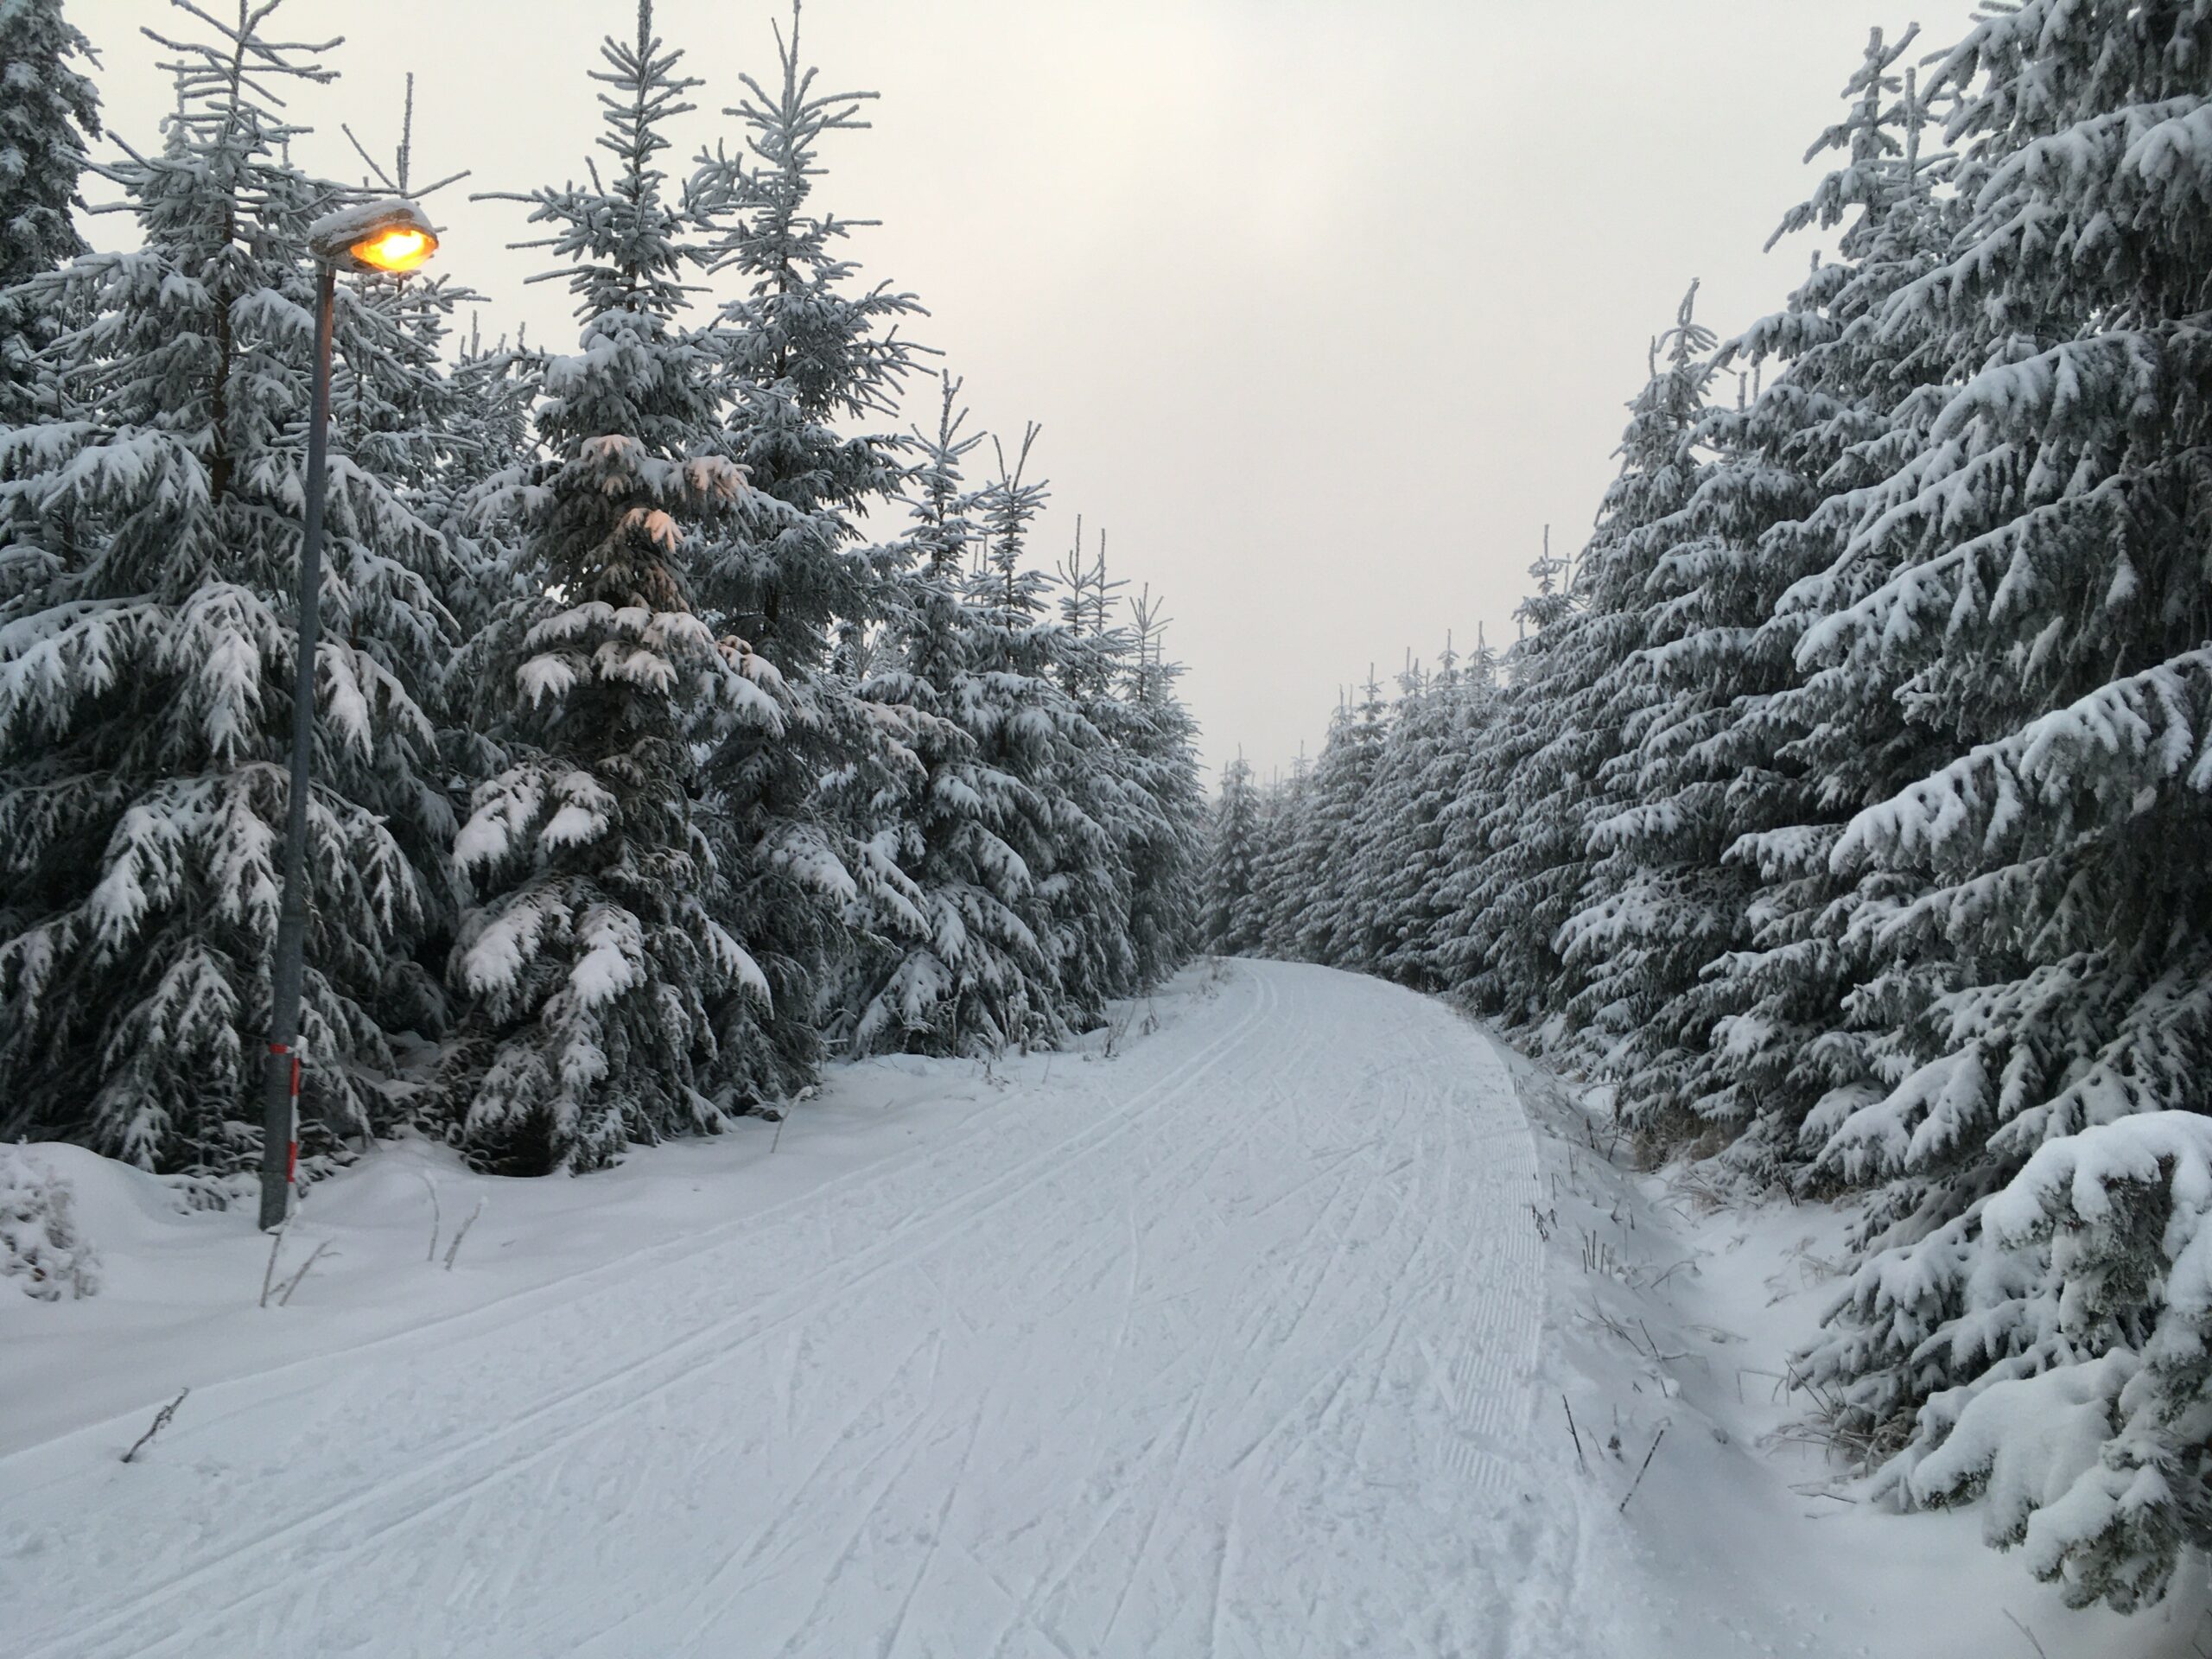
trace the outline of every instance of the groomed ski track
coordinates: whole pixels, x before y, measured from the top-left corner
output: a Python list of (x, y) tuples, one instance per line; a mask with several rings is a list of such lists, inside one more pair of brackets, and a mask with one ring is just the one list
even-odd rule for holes
[(1528, 1442), (1542, 1306), (1535, 1149), (1505, 1067), (1479, 1032), (1435, 1001), (1317, 967), (1232, 963), (1207, 1001), (1109, 1061), (1060, 1060), (1049, 1088), (1008, 1087), (996, 1108), (778, 1205), (628, 1252), (474, 1314), (200, 1390), (153, 1462), (119, 1467), (105, 1424), (0, 1460), (0, 1536), (39, 1541), (6, 1565), (2, 1649), (44, 1659), (139, 1655), (804, 1656), (1023, 1659), (1127, 1656), (1580, 1654), (1578, 1519)]

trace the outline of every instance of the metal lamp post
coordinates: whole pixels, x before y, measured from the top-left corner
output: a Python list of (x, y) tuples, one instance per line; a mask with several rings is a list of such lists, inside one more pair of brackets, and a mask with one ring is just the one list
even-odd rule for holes
[(340, 270), (406, 274), (421, 267), (438, 248), (435, 231), (415, 203), (394, 198), (336, 211), (309, 226), (309, 245), (317, 269), (316, 329), (306, 469), (302, 551), (299, 569), (298, 635), (282, 906), (271, 971), (272, 998), (266, 1071), (259, 1224), (266, 1231), (286, 1221), (296, 1175), (301, 1065), (298, 1034), (307, 915), (307, 847), (328, 411), (334, 346), (335, 276)]

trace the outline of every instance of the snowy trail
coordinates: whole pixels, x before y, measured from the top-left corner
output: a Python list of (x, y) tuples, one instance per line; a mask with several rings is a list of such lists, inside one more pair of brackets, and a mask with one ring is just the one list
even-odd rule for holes
[(92, 1430), (0, 1460), (0, 1537), (37, 1541), (0, 1564), (0, 1646), (55, 1658), (241, 1653), (1007, 1656), (1574, 1653), (1578, 1522), (1525, 1450), (1542, 1310), (1535, 1148), (1504, 1067), (1477, 1032), (1437, 1005), (1382, 984), (1314, 968), (1238, 963), (1207, 1010), (1052, 1089), (1012, 1091), (974, 1127), (680, 1243), (634, 1251), (502, 1308), (207, 1389), (151, 1465), (120, 1469)]

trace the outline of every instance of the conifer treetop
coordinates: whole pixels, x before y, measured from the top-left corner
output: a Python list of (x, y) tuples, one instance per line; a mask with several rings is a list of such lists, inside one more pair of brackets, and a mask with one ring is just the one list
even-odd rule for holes
[(596, 162), (587, 162), (589, 189), (572, 184), (524, 193), (484, 192), (475, 199), (514, 200), (531, 206), (530, 222), (556, 226), (554, 234), (514, 245), (551, 249), (564, 263), (530, 281), (565, 280), (577, 299), (575, 315), (585, 321), (614, 312), (637, 313), (666, 321), (679, 315), (697, 288), (679, 280), (683, 272), (704, 264), (704, 251), (692, 238), (703, 226), (688, 186), (672, 204), (665, 198), (668, 176), (654, 162), (671, 143), (661, 130), (665, 123), (696, 109), (684, 97), (702, 81), (676, 73), (684, 53), (668, 48), (654, 31), (652, 0), (639, 0), (635, 35), (627, 41), (608, 35), (600, 46), (604, 67), (588, 72), (605, 89), (597, 93), (604, 130), (593, 142), (615, 159), (612, 181), (602, 181)]

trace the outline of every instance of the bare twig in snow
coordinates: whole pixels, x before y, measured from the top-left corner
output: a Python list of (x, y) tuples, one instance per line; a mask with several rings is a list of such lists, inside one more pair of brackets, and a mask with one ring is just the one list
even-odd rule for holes
[(1629, 1502), (1633, 1497), (1651, 1463), (1659, 1444), (1663, 1439), (1668, 1426), (1662, 1423), (1630, 1487), (1620, 1503), (1618, 1513), (1624, 1513)]
[(329, 1248), (330, 1241), (326, 1240), (320, 1243), (297, 1271), (285, 1285), (278, 1300), (278, 1306), (287, 1306), (293, 1294), (315, 1265)]
[(266, 1308), (274, 1284), (278, 1256), (289, 1229), (289, 1215), (272, 1235), (270, 1253), (264, 1269), (264, 1277), (257, 1306)]
[(2006, 1609), (2004, 1614), (2026, 1638), (2041, 1659), (2049, 1659), (2046, 1651), (2031, 1630)]
[(456, 1232), (447, 1252), (444, 1263), (445, 1270), (451, 1272), (463, 1241), (474, 1223), (484, 1211), (486, 1201), (480, 1198), (468, 1217), (461, 1224)]
[(442, 1211), (435, 1185), (426, 1173), (418, 1170), (416, 1173), (424, 1184), (433, 1206), (433, 1229), (425, 1258), (427, 1263), (435, 1262), (442, 1230)]
[(1655, 1289), (1662, 1287), (1672, 1275), (1685, 1267), (1693, 1265), (1696, 1259), (1694, 1254), (1684, 1257), (1647, 1282), (1646, 1287)]
[(132, 1462), (140, 1451), (169, 1424), (178, 1408), (191, 1391), (188, 1386), (172, 1401), (160, 1409), (148, 1429), (120, 1458), (124, 1464)]
[(1562, 1404), (1578, 1457), (1578, 1463), (1586, 1470), (1587, 1465), (1572, 1411), (1571, 1405), (1566, 1395), (1562, 1394)]

